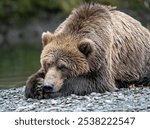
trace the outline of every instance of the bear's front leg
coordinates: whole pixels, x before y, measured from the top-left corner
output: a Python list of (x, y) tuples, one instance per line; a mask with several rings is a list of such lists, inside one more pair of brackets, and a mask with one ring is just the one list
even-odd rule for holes
[[(72, 95), (70, 94), (82, 95), (86, 95), (91, 93), (94, 92), (102, 93), (107, 91), (111, 92), (116, 91), (119, 89), (115, 86), (114, 81), (111, 77), (111, 76), (103, 74), (98, 74), (101, 72), (95, 73), (97, 72), (91, 72), (86, 75), (82, 75), (72, 78), (65, 80), (60, 92), (63, 96)], [(108, 72), (104, 72), (102, 73), (106, 73)], [(108, 78), (108, 79), (106, 78), (107, 76)]]
[(39, 71), (29, 77), (26, 83), (25, 93), (25, 97), (28, 98), (33, 98), (40, 99), (44, 98), (43, 91), (43, 85), (45, 74), (43, 69), (39, 69), (41, 70), (37, 70)]

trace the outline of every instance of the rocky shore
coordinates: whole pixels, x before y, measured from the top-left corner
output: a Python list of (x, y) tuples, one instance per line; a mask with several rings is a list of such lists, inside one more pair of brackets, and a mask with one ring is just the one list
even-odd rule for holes
[(117, 92), (109, 93), (111, 92), (101, 93), (92, 93), (89, 95), (83, 96), (79, 96), (72, 94), (71, 96), (45, 100), (27, 99), (24, 96), (24, 87), (20, 87), (22, 88), (15, 88), (4, 90), (0, 90), (0, 111), (3, 112), (26, 112), (30, 111), (35, 112), (150, 112), (150, 88), (146, 88), (126, 89), (121, 89)]

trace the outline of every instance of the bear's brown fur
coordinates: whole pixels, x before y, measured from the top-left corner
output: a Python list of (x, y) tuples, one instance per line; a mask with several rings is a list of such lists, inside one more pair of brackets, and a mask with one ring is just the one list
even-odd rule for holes
[(29, 78), (27, 82), (25, 91), (26, 97), (39, 98), (47, 98), (60, 96), (65, 95), (75, 94), (82, 95), (88, 94), (92, 92), (97, 92), (114, 91), (122, 87), (128, 87), (129, 84), (141, 84), (148, 85), (150, 80), (149, 81), (150, 63), (150, 32), (146, 28), (141, 25), (141, 23), (124, 13), (116, 10), (115, 8), (109, 6), (105, 6), (98, 4), (84, 4), (78, 8), (73, 10), (69, 17), (59, 26), (53, 34), (49, 32), (44, 32), (42, 36), (43, 50), (41, 56), (41, 69), (36, 73)]

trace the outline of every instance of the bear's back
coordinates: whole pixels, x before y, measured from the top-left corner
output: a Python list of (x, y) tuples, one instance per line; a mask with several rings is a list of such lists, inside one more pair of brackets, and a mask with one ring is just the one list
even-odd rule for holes
[[(109, 11), (113, 10), (116, 8), (114, 7), (101, 5), (99, 4), (91, 4), (85, 3), (87, 4), (84, 4), (73, 10), (69, 16), (63, 23), (59, 25), (57, 29), (56, 28), (55, 33), (59, 33), (63, 32), (68, 33), (79, 33), (83, 30), (84, 30), (90, 26), (94, 27), (92, 25), (94, 24), (101, 19), (105, 19), (106, 20), (110, 19)], [(95, 27), (94, 29), (96, 29)]]

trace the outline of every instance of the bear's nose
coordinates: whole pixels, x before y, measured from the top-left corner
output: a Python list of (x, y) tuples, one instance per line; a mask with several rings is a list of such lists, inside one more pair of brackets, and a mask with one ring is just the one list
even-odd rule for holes
[(43, 89), (44, 92), (52, 92), (54, 88), (54, 84), (50, 83), (46, 84), (44, 84)]

